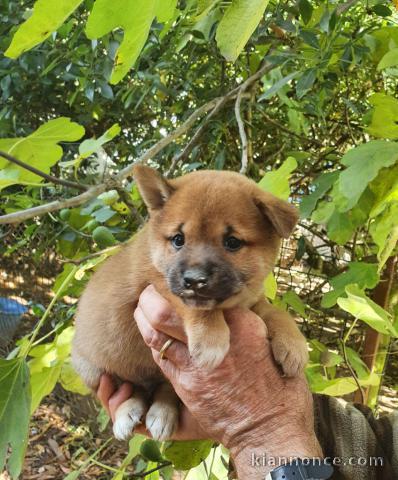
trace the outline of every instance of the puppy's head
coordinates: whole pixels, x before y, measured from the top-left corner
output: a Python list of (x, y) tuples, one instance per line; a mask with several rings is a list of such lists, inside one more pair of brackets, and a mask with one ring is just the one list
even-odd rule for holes
[(217, 307), (228, 308), (236, 305), (251, 306), (261, 294), (264, 279), (273, 267), (281, 239), (290, 235), (297, 221), (297, 211), (293, 206), (260, 189), (254, 182), (239, 174), (231, 172), (209, 171), (195, 172), (173, 180), (166, 180), (157, 171), (142, 165), (136, 165), (134, 175), (137, 185), (150, 213), (151, 245), (151, 255), (154, 266), (164, 275), (171, 291), (192, 308), (211, 309)]

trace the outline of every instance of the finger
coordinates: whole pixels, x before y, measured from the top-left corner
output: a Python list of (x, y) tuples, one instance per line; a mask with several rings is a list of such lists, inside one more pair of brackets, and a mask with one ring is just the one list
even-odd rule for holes
[(166, 359), (168, 364), (172, 363), (171, 364), (175, 367), (180, 370), (184, 370), (188, 368), (191, 362), (191, 357), (188, 350), (187, 346), (178, 340), (174, 340), (174, 342), (163, 353), (163, 358), (161, 358), (160, 353), (160, 349), (156, 348), (152, 348), (152, 355), (155, 361), (159, 366), (162, 370), (168, 368), (168, 367), (164, 365)]
[(154, 286), (150, 285), (141, 293), (138, 305), (153, 328), (162, 332), (170, 336), (186, 343), (186, 336), (181, 319), (177, 316), (169, 302), (160, 295), (156, 290)]
[(109, 406), (109, 400), (111, 396), (112, 396), (116, 389), (113, 380), (111, 376), (107, 374), (104, 374), (100, 376), (100, 381), (98, 389), (96, 393), (98, 398), (103, 406), (106, 410), (109, 416), (110, 415)]
[(113, 423), (115, 419), (115, 413), (118, 407), (124, 402), (132, 396), (133, 392), (133, 387), (131, 383), (125, 382), (119, 388), (109, 399), (109, 412)]
[(140, 306), (138, 306), (134, 313), (134, 317), (136, 321), (139, 330), (147, 346), (160, 350), (165, 343), (170, 337), (164, 333), (152, 327)]
[[(160, 352), (165, 344), (171, 337), (154, 329), (146, 320), (146, 318), (140, 307), (137, 307), (134, 314), (139, 329), (146, 345), (156, 352)], [(181, 368), (185, 367), (190, 362), (190, 356), (186, 345), (176, 339), (173, 339), (173, 343), (168, 347), (164, 353), (164, 358), (167, 358)]]
[(264, 321), (255, 313), (253, 311), (237, 307), (238, 308), (229, 309), (224, 311), (224, 315), (231, 332), (231, 336), (235, 337), (239, 340), (246, 340), (255, 331), (256, 335), (264, 337), (264, 341), (266, 341), (267, 331)]

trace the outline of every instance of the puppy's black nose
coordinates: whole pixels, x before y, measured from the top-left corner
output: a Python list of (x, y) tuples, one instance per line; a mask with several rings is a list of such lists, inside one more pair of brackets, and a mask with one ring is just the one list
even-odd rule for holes
[(193, 268), (186, 270), (183, 274), (183, 280), (185, 288), (195, 289), (199, 289), (204, 288), (207, 284), (208, 280), (208, 276), (205, 271), (199, 268)]

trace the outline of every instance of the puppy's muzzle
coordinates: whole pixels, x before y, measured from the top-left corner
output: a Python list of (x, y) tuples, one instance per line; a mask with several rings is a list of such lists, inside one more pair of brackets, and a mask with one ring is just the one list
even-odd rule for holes
[(197, 292), (203, 291), (207, 287), (209, 279), (209, 275), (202, 269), (198, 268), (192, 268), (185, 271), (182, 276), (184, 287), (185, 289), (190, 290)]

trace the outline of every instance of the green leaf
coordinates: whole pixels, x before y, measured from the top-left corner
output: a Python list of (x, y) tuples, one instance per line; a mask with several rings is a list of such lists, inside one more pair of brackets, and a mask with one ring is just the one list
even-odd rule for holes
[(335, 210), (335, 206), (333, 202), (327, 201), (322, 201), (312, 213), (311, 218), (312, 221), (318, 224), (326, 224), (333, 214)]
[(361, 385), (365, 386), (366, 385), (378, 385), (380, 380), (376, 374), (372, 374), (367, 366), (363, 361), (358, 353), (354, 350), (347, 346), (345, 346), (346, 355), (349, 363), (353, 368)]
[(297, 160), (293, 157), (288, 157), (278, 169), (273, 171), (267, 172), (263, 177), (258, 184), (259, 187), (265, 191), (269, 192), (282, 199), (287, 200), (290, 195), (290, 189), (289, 182), (290, 174), (295, 170), (297, 166)]
[(64, 389), (71, 392), (77, 393), (81, 395), (87, 395), (91, 393), (91, 390), (86, 387), (81, 378), (76, 372), (73, 368), (71, 363), (69, 359), (63, 363), (59, 377), (59, 381)]
[(231, 4), (226, 10), (218, 26), (216, 36), (216, 41), (222, 55), (229, 61), (235, 61), (238, 57), (262, 18), (265, 10), (270, 0), (232, 0)]
[(299, 0), (299, 5), (298, 3), (300, 15), (302, 17), (304, 24), (307, 24), (311, 19), (313, 11), (313, 8), (311, 4), (308, 0)]
[(32, 48), (42, 42), (61, 26), (64, 22), (82, 2), (82, 0), (37, 0), (34, 6), (32, 15), (20, 26), (16, 32), (8, 49), (6, 50), (5, 55), (11, 58), (16, 58), (26, 51)]
[(177, 5), (177, 0), (162, 0), (158, 2), (158, 5), (156, 13), (157, 20), (161, 23), (165, 23), (172, 19), (174, 15)]
[(151, 25), (155, 17), (157, 10), (157, 0), (136, 0), (127, 2), (124, 0), (96, 0), (86, 26), (86, 33), (89, 39), (97, 39), (117, 28), (122, 28), (124, 31), (124, 37), (116, 53), (113, 70), (111, 76), (110, 83), (117, 84), (125, 76), (136, 61), (147, 39)]
[(369, 103), (374, 106), (371, 123), (367, 129), (369, 133), (377, 137), (392, 139), (398, 139), (398, 100), (391, 96), (380, 93), (375, 93), (369, 99)]
[(289, 290), (284, 294), (282, 298), (282, 302), (287, 304), (295, 310), (300, 316), (305, 318), (306, 316), (306, 306), (301, 299), (293, 290)]
[(165, 449), (163, 453), (166, 458), (173, 463), (174, 467), (178, 470), (188, 470), (200, 464), (204, 460), (206, 459), (210, 452), (214, 442), (209, 440), (196, 440), (192, 441), (175, 441), (170, 443)]
[(381, 140), (374, 140), (352, 149), (343, 156), (340, 162), (348, 168), (341, 172), (338, 182), (338, 187), (341, 193), (347, 200), (345, 211), (351, 209), (358, 201), (360, 197), (368, 185), (377, 175), (382, 168), (389, 167), (395, 164), (398, 159), (398, 143)]
[(274, 300), (276, 296), (277, 288), (277, 283), (274, 275), (271, 271), (268, 276), (266, 278), (264, 282), (264, 292), (267, 298)]
[(350, 285), (345, 288), (347, 298), (338, 297), (337, 301), (338, 305), (344, 310), (363, 321), (375, 330), (381, 333), (398, 337), (398, 331), (394, 328), (391, 315), (385, 310), (365, 295), (365, 293), (356, 285)]
[(392, 11), (388, 6), (380, 4), (378, 4), (374, 6), (372, 10), (378, 15), (382, 17), (386, 17), (392, 15)]
[(130, 439), (129, 444), (129, 450), (127, 455), (118, 469), (120, 471), (112, 477), (112, 480), (121, 480), (125, 479), (125, 472), (127, 468), (132, 462), (133, 459), (139, 454), (142, 443), (146, 440), (145, 436), (138, 434), (134, 434), (134, 436)]
[(318, 200), (322, 198), (330, 189), (333, 184), (337, 179), (339, 175), (339, 172), (328, 172), (320, 175), (313, 183), (315, 190), (310, 194), (304, 197), (300, 205), (300, 210), (301, 218), (308, 218), (316, 207)]
[(294, 72), (282, 78), (276, 82), (268, 89), (258, 98), (258, 102), (262, 101), (263, 100), (271, 98), (274, 95), (284, 86), (288, 83), (300, 73), (298, 72)]
[(41, 371), (35, 372), (31, 374), (32, 399), (31, 406), (31, 413), (32, 415), (40, 404), (43, 398), (48, 395), (52, 392), (59, 378), (61, 371), (62, 365), (57, 364), (56, 366), (52, 367), (44, 367)]
[(306, 374), (309, 382), (310, 388), (313, 393), (322, 394), (326, 395), (339, 397), (356, 391), (358, 387), (355, 381), (352, 377), (344, 377), (333, 379), (326, 379), (321, 375), (319, 373), (313, 374), (307, 369)]
[[(20, 160), (39, 169), (45, 173), (49, 173), (52, 166), (62, 157), (63, 151), (62, 147), (57, 143), (62, 142), (71, 142), (80, 139), (84, 133), (84, 128), (76, 123), (70, 121), (66, 116), (49, 121), (41, 126), (29, 136), (11, 139), (0, 139), (0, 150), (5, 151)], [(42, 182), (43, 178), (3, 159), (0, 162), (0, 188), (13, 184), (36, 183)], [(8, 179), (8, 185), (2, 184), (1, 179)]]
[(369, 218), (374, 218), (381, 214), (391, 203), (398, 202), (398, 162), (394, 167), (381, 170), (375, 180), (370, 183), (369, 188), (375, 196), (371, 211), (369, 213)]
[(52, 392), (60, 376), (65, 359), (70, 355), (71, 343), (74, 331), (73, 327), (66, 327), (56, 338), (53, 342), (39, 345), (31, 349), (29, 355), (34, 358), (29, 362), (31, 391), (32, 392), (31, 413), (35, 411), (43, 398)]
[(330, 280), (330, 284), (333, 288), (333, 290), (325, 294), (321, 302), (321, 306), (324, 308), (329, 308), (336, 304), (338, 298), (345, 294), (345, 286), (355, 283), (362, 289), (373, 289), (379, 281), (379, 276), (377, 270), (377, 265), (363, 262), (350, 262), (348, 266), (348, 270), (334, 277)]
[(369, 230), (372, 237), (378, 248), (379, 271), (381, 270), (387, 260), (392, 253), (398, 241), (398, 203), (391, 203), (384, 211), (381, 215), (379, 215), (371, 225)]
[(29, 372), (25, 360), (21, 358), (10, 360), (0, 359), (0, 472), (7, 464), (7, 469), (13, 478), (17, 478), (22, 470), (23, 461), (27, 445), (31, 396), (30, 395)]
[(398, 65), (398, 48), (393, 48), (393, 49), (387, 52), (380, 61), (378, 65), (377, 66), (377, 70), (381, 70), (392, 67)]
[(159, 446), (159, 442), (156, 441), (152, 439), (146, 439), (141, 445), (140, 450), (140, 454), (147, 460), (155, 462), (160, 462), (164, 461), (164, 459), (160, 451)]
[(306, 93), (313, 85), (316, 79), (317, 73), (316, 69), (312, 68), (305, 71), (298, 81), (296, 85), (296, 93), (298, 98), (301, 99)]
[(341, 213), (335, 210), (332, 214), (328, 220), (327, 225), (327, 230), (329, 238), (340, 245), (343, 245), (349, 241), (353, 235), (355, 230), (357, 226), (351, 219), (349, 214), (345, 213)]

